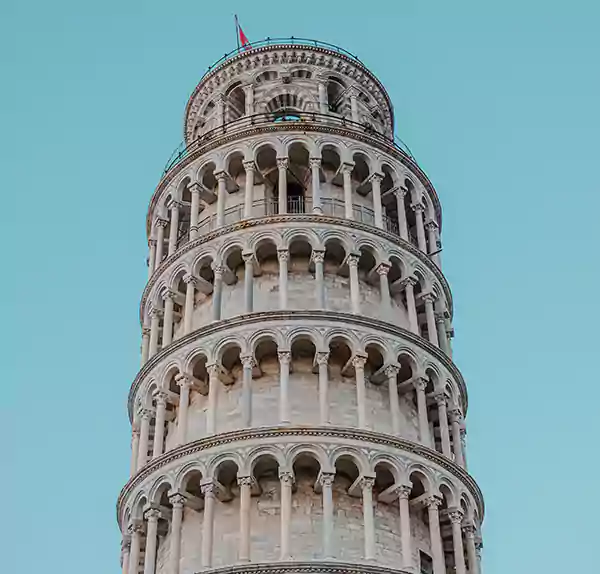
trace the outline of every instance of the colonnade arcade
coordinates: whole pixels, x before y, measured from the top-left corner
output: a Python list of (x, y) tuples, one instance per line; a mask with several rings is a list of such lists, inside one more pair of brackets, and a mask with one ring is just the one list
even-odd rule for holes
[[(244, 238), (243, 233), (224, 241), (219, 251), (198, 249), (169, 269), (144, 297), (142, 364), (173, 341), (188, 334), (198, 327), (194, 314), (204, 323), (242, 314), (277, 309), (317, 309), (342, 311), (354, 314), (372, 316), (401, 325), (424, 338), (451, 357), (452, 328), (446, 295), (435, 277), (426, 268), (407, 264), (403, 253), (398, 250), (384, 252), (368, 240), (350, 244), (346, 233), (332, 234), (330, 230), (323, 239), (317, 231), (309, 230), (285, 235), (279, 229), (276, 233), (263, 232)], [(238, 283), (244, 291), (239, 303), (223, 304), (223, 292), (231, 294)], [(290, 276), (303, 282), (302, 298), (288, 296)], [(276, 292), (274, 297), (262, 295), (255, 283), (257, 278)]]
[[(307, 424), (344, 426), (370, 430), (408, 438), (438, 451), (461, 467), (465, 467), (465, 443), (466, 429), (463, 416), (465, 399), (459, 385), (441, 367), (431, 362), (419, 360), (411, 349), (397, 350), (371, 335), (361, 344), (332, 327), (324, 339), (318, 333), (324, 329), (316, 327), (298, 330), (291, 338), (285, 338), (279, 329), (258, 329), (248, 341), (232, 333), (210, 351), (190, 342), (186, 360), (168, 363), (165, 370), (153, 369), (134, 390), (131, 475), (142, 469), (147, 462), (169, 449), (198, 438), (236, 429), (245, 429), (258, 426)], [(188, 424), (190, 408), (194, 411), (195, 425)], [(410, 420), (418, 421), (416, 427), (411, 427)], [(223, 415), (228, 410), (233, 414)]]
[[(462, 574), (479, 572), (479, 501), (455, 479), (397, 455), (375, 454), (370, 458), (353, 448), (304, 444), (255, 447), (248, 456), (216, 455), (177, 465), (142, 486), (121, 511), (125, 539), (122, 560), (129, 561), (130, 573), (143, 566), (143, 574), (154, 574), (157, 555), (165, 557), (168, 574), (179, 572), (183, 529), (187, 520), (193, 524), (193, 531), (202, 533), (199, 540), (186, 542), (198, 545), (202, 569), (256, 561), (317, 559), (328, 560), (371, 561), (410, 573), (418, 563), (424, 571), (429, 563), (432, 574), (445, 574), (450, 571)], [(296, 497), (311, 501), (311, 519), (319, 523), (317, 539), (313, 540), (304, 529), (301, 508), (293, 503)], [(271, 547), (257, 544), (258, 539), (252, 536), (253, 524), (258, 522), (260, 531), (277, 531)], [(240, 515), (236, 525), (229, 521), (228, 506), (233, 506)], [(268, 499), (273, 512), (261, 518), (259, 509)], [(339, 536), (342, 531), (350, 531), (351, 545)], [(219, 544), (218, 557), (213, 551)]]
[(201, 162), (194, 162), (156, 197), (149, 214), (150, 234), (149, 274), (186, 242), (196, 239), (203, 234), (229, 224), (257, 217), (305, 213), (323, 214), (351, 221), (360, 221), (389, 232), (412, 244), (425, 253), (439, 266), (441, 245), (439, 232), (440, 218), (430, 193), (407, 167), (363, 144), (349, 149), (340, 139), (314, 140), (301, 134), (280, 138), (263, 136), (249, 141), (244, 147), (224, 148), (204, 156)]

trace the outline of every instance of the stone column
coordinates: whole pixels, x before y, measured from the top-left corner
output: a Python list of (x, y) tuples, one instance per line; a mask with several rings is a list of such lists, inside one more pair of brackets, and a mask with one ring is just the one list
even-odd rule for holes
[(201, 489), (204, 499), (204, 512), (203, 521), (201, 557), (201, 566), (204, 568), (210, 568), (212, 565), (213, 545), (214, 523), (215, 501), (215, 483), (212, 481), (202, 484)]
[(121, 548), (121, 560), (122, 574), (128, 574), (129, 570), (130, 552), (131, 541), (129, 535), (124, 535), (122, 539)]
[(374, 521), (373, 498), (372, 490), (374, 483), (374, 477), (363, 477), (361, 481), (363, 514), (365, 554), (364, 558), (367, 560), (371, 560), (375, 558), (375, 536)]
[(195, 287), (197, 282), (197, 278), (190, 274), (185, 274), (183, 280), (186, 285), (186, 289), (184, 313), (184, 335), (191, 333), (193, 329), (193, 316), (195, 300)]
[(472, 524), (468, 524), (462, 527), (465, 533), (467, 554), (469, 566), (469, 574), (479, 574), (479, 561), (477, 553), (475, 538), (476, 532), (476, 527)]
[(329, 352), (317, 352), (316, 359), (318, 366), (318, 383), (319, 405), (319, 412), (320, 414), (319, 421), (321, 425), (329, 425), (329, 393), (328, 389), (329, 385), (328, 374), (328, 368)]
[(246, 178), (245, 179), (244, 210), (244, 218), (246, 219), (252, 217), (253, 196), (254, 188), (254, 183), (255, 165), (253, 160), (249, 161), (244, 161), (243, 164), (245, 171)]
[(397, 376), (399, 372), (399, 367), (395, 365), (388, 365), (385, 369), (385, 374), (388, 381), (389, 397), (391, 417), (392, 427), (392, 433), (397, 436), (400, 434), (400, 413), (397, 384)]
[(212, 299), (212, 308), (213, 320), (217, 321), (221, 319), (221, 303), (222, 299), (223, 277), (224, 268), (220, 265), (216, 265), (213, 269), (214, 275), (214, 281)]
[(291, 556), (290, 551), (290, 534), (292, 502), (292, 494), (293, 476), (291, 472), (287, 471), (280, 471), (279, 475), (281, 487), (280, 504), (281, 504), (280, 513), (281, 522), (280, 527), (280, 560), (285, 561), (290, 560)]
[(215, 99), (216, 105), (216, 112), (218, 124), (219, 126), (223, 126), (225, 122), (225, 94), (217, 94)]
[(351, 360), (355, 370), (357, 401), (358, 427), (362, 429), (368, 429), (366, 411), (366, 398), (365, 377), (364, 368), (367, 358), (367, 356), (363, 354), (358, 354)]
[(388, 278), (388, 274), (391, 268), (390, 264), (384, 262), (379, 265), (376, 270), (379, 276), (380, 282), (381, 312), (385, 318), (389, 319), (392, 309), (390, 292)]
[(326, 82), (325, 78), (321, 79), (317, 79), (318, 94), (319, 104), (319, 110), (322, 115), (328, 113), (328, 103), (326, 87)]
[(429, 252), (431, 260), (435, 263), (438, 268), (440, 267), (440, 261), (438, 243), (438, 224), (433, 220), (429, 220), (425, 226), (428, 234)]
[(178, 232), (179, 222), (179, 209), (181, 205), (178, 201), (170, 201), (169, 208), (171, 213), (170, 218), (170, 227), (168, 249), (168, 256), (170, 256), (176, 251), (177, 247)]
[(375, 226), (381, 229), (384, 229), (383, 216), (382, 210), (381, 195), (381, 182), (384, 176), (380, 173), (373, 173), (371, 177), (372, 189), (372, 196), (374, 215), (375, 222)]
[(156, 259), (156, 251), (157, 241), (154, 239), (149, 239), (149, 246), (148, 269), (148, 279), (152, 276), (154, 270)]
[(160, 218), (156, 220), (157, 236), (156, 254), (156, 258), (154, 266), (154, 270), (159, 267), (163, 259), (164, 243), (164, 232), (166, 227), (168, 223), (167, 220)]
[(245, 94), (245, 115), (250, 116), (254, 114), (254, 88), (253, 84), (248, 84), (243, 87)]
[(177, 444), (181, 445), (186, 443), (187, 423), (189, 404), (189, 395), (192, 382), (190, 378), (184, 374), (177, 374), (175, 379), (180, 388), (179, 401), (179, 409), (177, 421)]
[(344, 197), (345, 211), (345, 218), (350, 220), (354, 220), (353, 211), (353, 203), (352, 188), (351, 173), (354, 167), (354, 163), (344, 163), (340, 168), (342, 172), (343, 178)]
[(190, 226), (189, 237), (190, 241), (195, 239), (198, 235), (198, 225), (200, 202), (200, 182), (195, 182), (188, 185), (191, 195), (190, 222)]
[(463, 510), (454, 508), (456, 509), (450, 509), (448, 515), (452, 525), (453, 545), (455, 569), (455, 574), (466, 574), (466, 569), (462, 536), (462, 530), (461, 526), (464, 515)]
[(320, 185), (320, 178), (321, 158), (310, 158), (309, 161), (311, 169), (312, 181), (312, 191), (313, 205), (312, 212), (319, 214), (323, 212), (322, 207)]
[(446, 574), (446, 570), (441, 536), (438, 507), (442, 504), (442, 499), (437, 495), (433, 495), (425, 500), (428, 512), (431, 546), (433, 561), (434, 574)]
[(421, 334), (419, 331), (414, 292), (414, 287), (417, 283), (417, 279), (411, 276), (406, 278), (405, 283), (405, 291), (410, 331), (417, 335)]
[(450, 352), (448, 339), (446, 331), (446, 321), (444, 312), (440, 312), (435, 314), (435, 318), (437, 330), (439, 344), (441, 349), (447, 356), (451, 356)]
[(438, 407), (438, 415), (440, 424), (440, 428), (442, 448), (442, 453), (446, 456), (451, 459), (452, 457), (450, 439), (448, 422), (447, 403), (447, 399), (444, 392), (439, 392), (434, 396)]
[(288, 306), (288, 267), (289, 251), (286, 249), (278, 249), (279, 275), (279, 299), (280, 309), (285, 310)]
[(157, 406), (156, 408), (155, 427), (152, 458), (162, 455), (163, 449), (165, 425), (165, 420), (167, 401), (168, 396), (166, 392), (158, 389), (154, 394)]
[(141, 358), (141, 366), (143, 366), (147, 361), (149, 357), (150, 337), (151, 329), (145, 326), (142, 329), (142, 335)]
[(332, 487), (335, 475), (335, 473), (321, 472), (319, 476), (319, 481), (321, 486), (322, 492), (323, 520), (323, 557), (326, 559), (333, 559), (333, 546), (332, 542), (333, 534), (333, 500)]
[(426, 378), (422, 377), (416, 377), (413, 383), (416, 392), (418, 413), (420, 441), (426, 446), (430, 446), (431, 442), (429, 434), (429, 426), (426, 401), (425, 390), (428, 382)]
[(463, 460), (463, 468), (467, 469), (468, 463), (467, 465), (466, 443), (466, 428), (463, 419), (463, 422), (460, 428), (461, 445), (461, 449)]
[(138, 421), (134, 420), (132, 427), (131, 454), (130, 471), (130, 476), (133, 476), (137, 471), (138, 465), (138, 461), (140, 437), (140, 430), (137, 426), (137, 422)]
[(185, 498), (182, 494), (176, 493), (169, 496), (169, 500), (172, 505), (172, 513), (170, 535), (170, 549), (168, 569), (168, 574), (179, 574), (180, 566), (181, 542), (181, 531)]
[(207, 365), (207, 370), (209, 374), (209, 391), (208, 398), (207, 421), (206, 429), (208, 435), (216, 434), (216, 419), (217, 413), (218, 397), (220, 390), (219, 370), (219, 366), (215, 364)]
[(136, 523), (131, 526), (131, 545), (129, 559), (129, 572), (132, 574), (138, 574), (140, 557), (141, 541), (141, 535), (143, 531), (143, 524)]
[(325, 295), (324, 272), (324, 263), (325, 251), (319, 250), (312, 250), (312, 257), (315, 267), (315, 277), (316, 293), (317, 309), (325, 309)]
[(238, 556), (240, 562), (250, 562), (250, 518), (251, 496), (251, 489), (253, 480), (251, 476), (243, 476), (237, 478), (240, 494), (240, 538)]
[(214, 174), (217, 179), (218, 184), (217, 189), (217, 209), (216, 226), (221, 228), (224, 224), (224, 218), (226, 199), (226, 174), (223, 170)]
[(415, 213), (418, 248), (425, 253), (427, 253), (427, 249), (425, 235), (424, 224), (423, 217), (424, 207), (422, 203), (413, 203), (411, 207)]
[(289, 373), (291, 358), (291, 351), (279, 351), (278, 353), (280, 373), (280, 392), (279, 403), (280, 423), (285, 425), (290, 423), (289, 400)]
[(147, 523), (146, 541), (144, 563), (144, 574), (154, 574), (156, 563), (157, 537), (157, 532), (158, 520), (160, 516), (160, 511), (154, 508), (150, 508), (145, 512), (145, 516)]
[(426, 317), (428, 332), (428, 338), (429, 342), (436, 346), (439, 346), (439, 344), (435, 319), (434, 306), (435, 295), (432, 293), (425, 293), (422, 297), (425, 307)]
[(242, 355), (240, 357), (243, 367), (242, 396), (242, 424), (243, 428), (250, 428), (252, 425), (252, 384), (253, 372), (252, 372), (255, 362), (252, 355)]
[(162, 340), (162, 347), (163, 349), (172, 342), (173, 328), (174, 303), (175, 293), (169, 290), (168, 290), (163, 294), (164, 304), (163, 335)]
[(253, 264), (254, 260), (254, 252), (244, 252), (242, 255), (245, 267), (244, 280), (244, 313), (251, 313), (253, 310), (253, 284), (254, 268)]
[(360, 314), (360, 297), (359, 284), (358, 271), (359, 255), (351, 253), (347, 256), (347, 261), (349, 269), (350, 281), (350, 293), (352, 314)]
[(412, 571), (414, 565), (412, 551), (412, 540), (410, 518), (409, 497), (412, 489), (412, 485), (401, 485), (398, 490), (399, 509), (400, 521), (401, 547), (403, 566), (407, 571)]
[(137, 469), (138, 471), (146, 464), (148, 457), (149, 438), (150, 424), (150, 420), (153, 414), (152, 410), (143, 407), (139, 412), (139, 417), (141, 421), (140, 428), (140, 432), (139, 451), (137, 457)]
[(351, 105), (351, 111), (352, 121), (358, 123), (359, 121), (359, 117), (357, 101), (358, 91), (354, 86), (351, 86), (348, 91), (349, 96)]
[(463, 419), (462, 412), (457, 407), (449, 411), (452, 430), (452, 437), (454, 449), (455, 461), (459, 466), (464, 467), (464, 459), (461, 438), (461, 427)]
[(278, 170), (278, 214), (287, 214), (287, 170), (289, 161), (287, 157), (281, 157), (276, 159)]
[(396, 198), (398, 215), (399, 233), (400, 237), (408, 242), (408, 228), (405, 209), (404, 198), (407, 192), (406, 188), (397, 188), (394, 192)]
[(162, 311), (158, 307), (153, 307), (150, 311), (151, 326), (150, 329), (149, 352), (149, 358), (151, 358), (158, 353), (158, 341), (160, 326), (159, 327), (160, 318)]

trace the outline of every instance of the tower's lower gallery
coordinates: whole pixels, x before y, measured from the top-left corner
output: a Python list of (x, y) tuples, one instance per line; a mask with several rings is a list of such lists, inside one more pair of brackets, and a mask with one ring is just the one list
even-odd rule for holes
[(124, 574), (190, 574), (206, 570), (234, 572), (346, 572), (479, 573), (483, 498), (467, 469), (465, 436), (466, 384), (452, 360), (452, 296), (440, 267), (441, 210), (433, 187), (411, 157), (393, 142), (393, 110), (383, 87), (357, 58), (329, 46), (264, 42), (224, 59), (201, 80), (186, 109), (186, 147), (165, 173), (153, 197), (148, 217), (149, 279), (141, 300), (142, 365), (128, 395), (132, 432), (131, 477), (119, 496), (117, 514), (123, 535), (122, 564)]

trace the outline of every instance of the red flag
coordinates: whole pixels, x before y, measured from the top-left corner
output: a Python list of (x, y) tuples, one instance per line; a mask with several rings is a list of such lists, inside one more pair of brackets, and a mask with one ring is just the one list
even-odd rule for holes
[(239, 45), (245, 49), (247, 49), (251, 46), (249, 41), (238, 22), (237, 17), (236, 15), (236, 24), (238, 29), (239, 37)]

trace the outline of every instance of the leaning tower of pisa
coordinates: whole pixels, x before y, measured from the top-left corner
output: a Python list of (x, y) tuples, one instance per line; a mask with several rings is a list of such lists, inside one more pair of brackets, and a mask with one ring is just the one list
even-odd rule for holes
[(482, 492), (468, 472), (465, 451), (467, 395), (464, 379), (452, 360), (452, 296), (440, 262), (441, 209), (435, 190), (408, 150), (394, 139), (394, 112), (385, 88), (358, 58), (340, 48), (320, 42), (288, 39), (259, 42), (221, 58), (202, 78), (189, 99), (184, 116), (184, 143), (170, 160), (151, 199), (147, 219), (149, 277), (141, 299), (142, 365), (131, 387), (127, 404), (133, 432), (130, 478), (118, 497), (117, 516), (123, 537), (121, 561), (124, 574), (261, 573), (480, 574)]

